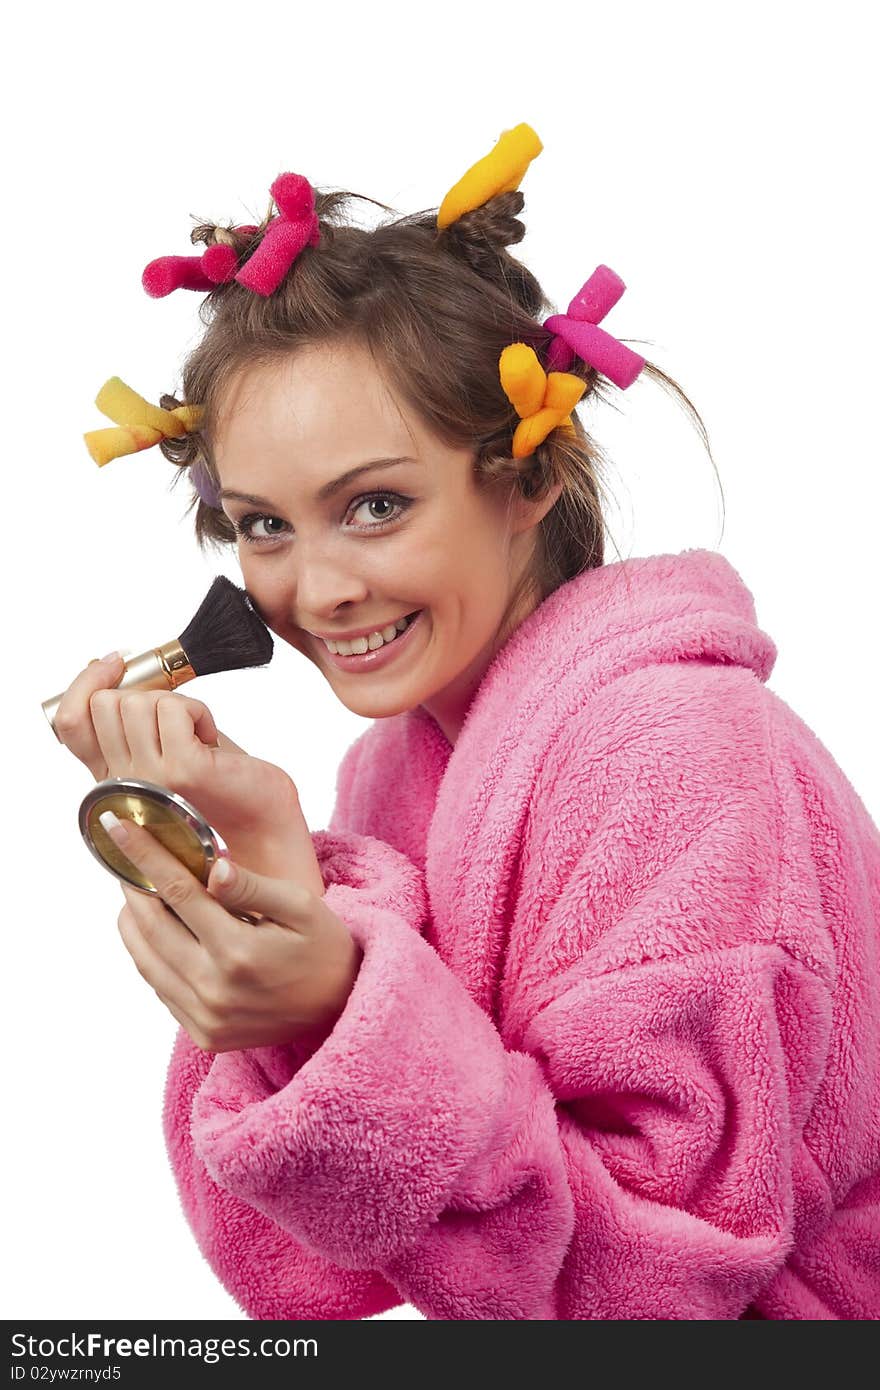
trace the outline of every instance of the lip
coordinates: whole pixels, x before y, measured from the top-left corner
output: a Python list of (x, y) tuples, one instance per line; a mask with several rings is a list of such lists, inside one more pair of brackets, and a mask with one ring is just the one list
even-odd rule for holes
[(426, 610), (423, 609), (402, 633), (390, 643), (385, 643), (375, 650), (348, 656), (330, 652), (322, 640), (310, 634), (319, 645), (323, 657), (340, 670), (352, 673), (375, 670), (387, 665), (402, 653), (403, 649), (410, 645), (412, 633), (421, 626)]

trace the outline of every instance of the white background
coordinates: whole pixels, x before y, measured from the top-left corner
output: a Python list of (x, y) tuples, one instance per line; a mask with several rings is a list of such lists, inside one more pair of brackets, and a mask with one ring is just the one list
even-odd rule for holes
[[(528, 237), (517, 249), (561, 311), (600, 261), (621, 274), (628, 290), (604, 324), (678, 379), (706, 420), (727, 503), (723, 534), (716, 476), (695, 432), (670, 398), (643, 376), (605, 412), (581, 415), (614, 460), (612, 532), (622, 557), (703, 546), (726, 554), (754, 595), (759, 623), (780, 648), (769, 684), (817, 732), (880, 822), (880, 757), (877, 733), (877, 227), (874, 218), (877, 118), (869, 5), (650, 3), (396, 7), (364, 6), (95, 5), (14, 8), (8, 21), (1, 104), (7, 140), (4, 222), (5, 393), (4, 558), (6, 569), (4, 1067), (5, 1316), (29, 1319), (243, 1317), (203, 1259), (181, 1213), (160, 1130), (162, 1090), (176, 1024), (135, 969), (115, 926), (123, 895), (83, 847), (75, 817), (91, 776), (53, 737), (39, 705), (105, 650), (140, 651), (179, 634), (219, 570), (240, 581), (236, 558), (202, 557), (183, 514), (188, 495), (157, 448), (95, 467), (81, 434), (108, 425), (93, 398), (112, 374), (152, 400), (179, 387), (178, 367), (199, 333), (197, 293), (150, 300), (139, 283), (144, 264), (161, 254), (189, 254), (192, 219), (259, 221), (279, 171), (372, 195), (403, 213), (432, 206), (514, 123), (529, 121), (545, 145), (522, 181)], [(231, 737), (294, 775), (312, 829), (328, 824), (341, 755), (367, 723), (338, 704), (313, 666), (279, 642), (269, 668), (208, 677), (190, 686)], [(359, 204), (358, 219), (379, 219), (380, 210)], [(407, 1306), (386, 1316), (421, 1316)]]

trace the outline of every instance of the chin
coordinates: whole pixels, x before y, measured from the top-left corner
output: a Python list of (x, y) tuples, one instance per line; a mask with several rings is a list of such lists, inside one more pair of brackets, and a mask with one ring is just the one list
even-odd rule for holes
[(375, 694), (371, 700), (367, 699), (356, 701), (343, 699), (339, 693), (335, 692), (340, 702), (353, 713), (363, 718), (370, 719), (377, 719), (390, 718), (406, 712), (420, 702), (412, 699), (394, 699), (385, 698), (380, 694)]

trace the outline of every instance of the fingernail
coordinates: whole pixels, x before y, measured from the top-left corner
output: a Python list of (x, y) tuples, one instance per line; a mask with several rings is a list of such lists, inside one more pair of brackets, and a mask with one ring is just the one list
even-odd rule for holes
[(231, 879), (232, 875), (232, 870), (231, 866), (226, 858), (221, 858), (217, 860), (215, 867), (215, 876), (218, 881), (225, 883)]
[(114, 666), (121, 656), (121, 652), (117, 650), (110, 653), (100, 659), (102, 663)]
[(99, 819), (107, 834), (119, 845), (125, 844), (129, 837), (127, 830), (111, 810), (107, 810), (99, 814)]

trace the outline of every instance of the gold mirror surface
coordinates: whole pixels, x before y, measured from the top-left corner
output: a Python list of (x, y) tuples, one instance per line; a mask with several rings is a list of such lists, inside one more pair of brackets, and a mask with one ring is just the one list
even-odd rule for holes
[(132, 793), (110, 793), (96, 801), (88, 813), (88, 826), (95, 848), (111, 867), (134, 884), (149, 891), (156, 891), (155, 886), (123, 853), (105, 831), (99, 819), (101, 813), (109, 809), (120, 819), (129, 819), (144, 827), (197, 878), (207, 884), (210, 867), (205, 851), (194, 830), (169, 808)]

